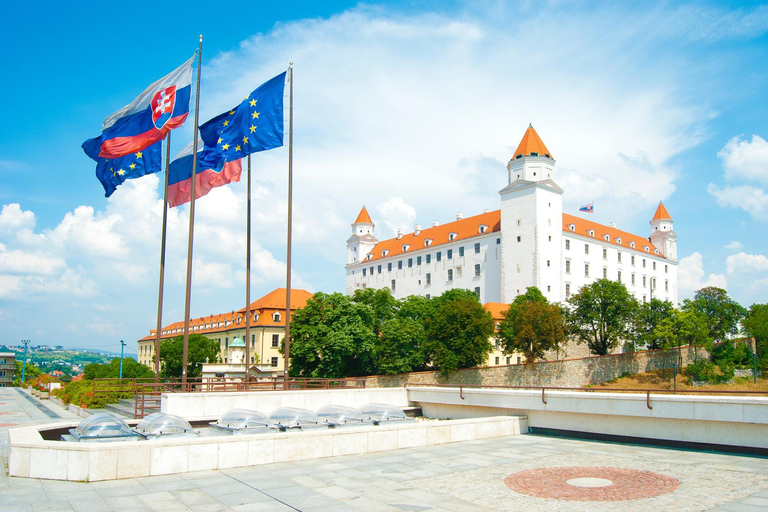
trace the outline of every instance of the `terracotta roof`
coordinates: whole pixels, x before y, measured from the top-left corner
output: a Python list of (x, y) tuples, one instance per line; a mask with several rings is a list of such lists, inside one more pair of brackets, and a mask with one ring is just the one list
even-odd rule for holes
[(512, 158), (517, 158), (519, 155), (524, 156), (530, 156), (532, 152), (540, 156), (546, 156), (550, 158), (553, 158), (541, 139), (533, 127), (530, 124)]
[[(259, 316), (256, 322), (252, 322), (251, 326), (269, 325), (274, 326), (283, 324), (282, 317), (284, 313), (286, 298), (285, 288), (278, 288), (251, 304), (251, 312), (259, 312)], [(190, 319), (190, 333), (197, 333), (202, 334), (225, 331), (244, 327), (244, 322), (237, 323), (238, 317), (242, 317), (245, 312), (245, 308), (240, 309), (242, 310)], [(308, 299), (312, 297), (311, 293), (301, 289), (292, 289), (291, 298), (291, 312), (305, 306)], [(183, 334), (184, 322), (180, 321), (163, 327), (161, 336), (162, 340)], [(156, 330), (152, 329), (149, 335), (138, 341), (148, 341), (156, 339)], [(281, 320), (275, 322), (272, 317), (273, 312), (281, 312)]]
[[(593, 238), (601, 242), (619, 246), (629, 250), (633, 250), (643, 253), (655, 254), (656, 247), (646, 238), (600, 224), (575, 216), (563, 213), (563, 231), (583, 236), (589, 238)], [(629, 244), (634, 243), (634, 248)], [(658, 256), (664, 257), (660, 253)], [(648, 251), (644, 250), (647, 246)]]
[(492, 316), (495, 321), (500, 321), (502, 320), (510, 305), (509, 304), (494, 302), (489, 302), (483, 305), (486, 310), (490, 312)]
[[(475, 237), (490, 232), (498, 232), (500, 228), (500, 209), (434, 227), (422, 229), (417, 236), (414, 232), (403, 235), (399, 240), (397, 237), (377, 243), (369, 253), (373, 256), (369, 259), (364, 259), (362, 263), (413, 252)], [(481, 233), (480, 226), (486, 226), (485, 232)], [(431, 240), (430, 246), (426, 245), (426, 240)], [(403, 252), (403, 246), (408, 246), (407, 250)], [(383, 256), (383, 251), (387, 251), (387, 256)], [(455, 234), (452, 240), (451, 234)]]
[(672, 220), (671, 216), (661, 201), (660, 201), (659, 205), (652, 220)]
[(355, 221), (354, 222), (355, 224), (360, 223), (367, 223), (371, 224), (373, 223), (369, 215), (365, 206), (363, 206)]

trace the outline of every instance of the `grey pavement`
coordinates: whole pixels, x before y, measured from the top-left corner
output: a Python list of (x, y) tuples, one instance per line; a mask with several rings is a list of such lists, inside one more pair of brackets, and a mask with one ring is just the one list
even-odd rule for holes
[[(389, 511), (393, 512), (446, 511), (458, 512), (527, 510), (542, 511), (640, 510), (677, 511), (715, 510), (720, 511), (768, 511), (768, 458), (524, 435), (427, 447), (223, 470), (90, 483), (68, 482), (9, 477), (0, 472), (0, 511), (161, 511), (172, 510), (199, 511)], [(511, 491), (504, 483), (505, 476), (529, 469), (575, 466), (606, 466), (652, 471), (678, 479), (679, 487), (671, 493), (652, 498), (607, 502), (588, 502), (532, 497)], [(54, 421), (12, 390), (0, 387), (0, 414), (0, 423), (28, 424)], [(7, 427), (0, 427), (0, 439), (7, 438)], [(64, 411), (52, 405), (52, 410), (63, 415)]]

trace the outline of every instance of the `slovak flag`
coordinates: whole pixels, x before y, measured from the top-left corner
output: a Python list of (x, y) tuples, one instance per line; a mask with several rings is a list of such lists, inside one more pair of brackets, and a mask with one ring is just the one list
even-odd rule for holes
[[(180, 127), (188, 117), (191, 90), (192, 66), (195, 55), (172, 72), (151, 85), (131, 103), (104, 119), (101, 135), (84, 143), (83, 148), (87, 145), (91, 147), (98, 143), (99, 152), (97, 158), (114, 159), (140, 151), (158, 141), (162, 140), (170, 130)], [(92, 154), (88, 153), (92, 159)]]
[[(197, 199), (209, 193), (211, 189), (235, 182), (239, 182), (242, 172), (241, 159), (226, 163), (223, 155), (216, 148), (205, 147), (203, 141), (198, 138), (198, 158), (196, 170), (197, 179), (195, 185), (195, 198)], [(175, 207), (190, 201), (191, 197), (191, 184), (193, 143), (189, 143), (186, 147), (182, 149), (173, 161), (169, 163), (168, 186), (168, 203), (170, 207)]]
[(594, 207), (593, 203), (589, 203), (589, 204), (581, 206), (579, 209), (580, 213), (581, 212), (593, 213), (593, 209)]

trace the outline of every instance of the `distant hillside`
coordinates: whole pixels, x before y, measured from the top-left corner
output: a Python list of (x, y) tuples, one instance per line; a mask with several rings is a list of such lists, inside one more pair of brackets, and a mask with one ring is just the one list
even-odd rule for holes
[[(119, 358), (120, 354), (104, 350), (85, 348), (64, 349), (63, 347), (35, 346), (30, 345), (27, 355), (29, 362), (45, 372), (60, 371), (67, 375), (72, 376), (80, 374), (86, 365), (92, 363), (108, 364), (113, 358)], [(19, 361), (23, 356), (24, 346), (12, 346), (0, 345), (0, 351), (15, 352)], [(138, 355), (126, 353), (124, 357), (136, 360)]]

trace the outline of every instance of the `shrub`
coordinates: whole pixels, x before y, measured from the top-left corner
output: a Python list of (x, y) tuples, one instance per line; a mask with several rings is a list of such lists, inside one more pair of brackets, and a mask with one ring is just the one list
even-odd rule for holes
[(719, 366), (712, 362), (707, 360), (700, 360), (686, 367), (684, 373), (695, 381), (704, 381), (713, 384), (724, 383), (730, 381), (734, 375), (734, 369), (732, 364), (723, 363), (723, 366)]

